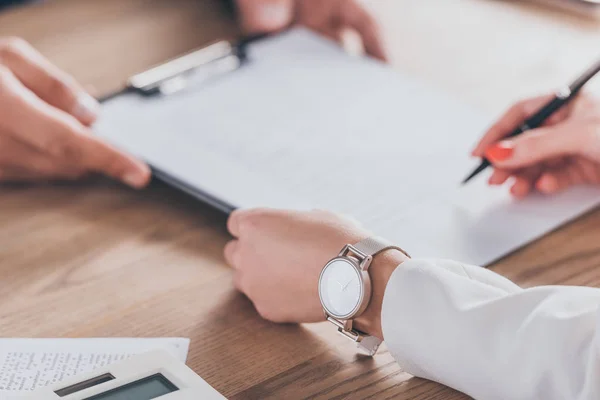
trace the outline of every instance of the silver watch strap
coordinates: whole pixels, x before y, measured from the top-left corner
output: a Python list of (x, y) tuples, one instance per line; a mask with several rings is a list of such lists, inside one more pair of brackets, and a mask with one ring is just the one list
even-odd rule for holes
[[(374, 256), (384, 251), (391, 249), (398, 250), (408, 257), (410, 257), (406, 251), (382, 238), (380, 237), (374, 236), (365, 239), (353, 245), (352, 247), (359, 252), (366, 256)], [(358, 348), (370, 356), (374, 356), (382, 342), (378, 337), (365, 335), (361, 332), (353, 329), (352, 331), (344, 333), (347, 336), (356, 341)]]
[(361, 340), (357, 342), (357, 347), (368, 356), (374, 356), (382, 342), (378, 337), (372, 336), (364, 335), (366, 336), (362, 336)]
[(377, 236), (373, 236), (365, 239), (353, 245), (355, 249), (368, 256), (374, 256), (386, 250), (393, 249), (397, 250), (409, 257), (408, 253), (401, 248), (388, 242), (387, 240)]
[(344, 321), (340, 321), (332, 317), (328, 316), (326, 319), (337, 327), (339, 333), (355, 342), (360, 351), (364, 352), (367, 356), (374, 356), (382, 342), (378, 337), (366, 335), (359, 331), (352, 329), (346, 329)]

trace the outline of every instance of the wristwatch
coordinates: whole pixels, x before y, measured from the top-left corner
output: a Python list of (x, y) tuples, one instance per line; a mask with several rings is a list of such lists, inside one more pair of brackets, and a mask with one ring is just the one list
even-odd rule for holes
[(353, 319), (361, 315), (367, 307), (371, 298), (371, 281), (368, 270), (374, 256), (388, 249), (396, 249), (409, 256), (404, 250), (378, 237), (370, 237), (352, 245), (348, 244), (343, 247), (338, 256), (329, 261), (324, 267), (319, 278), (319, 296), (327, 320), (337, 327), (338, 332), (357, 343), (358, 348), (369, 356), (373, 356), (382, 342), (379, 338), (367, 335), (353, 328)]

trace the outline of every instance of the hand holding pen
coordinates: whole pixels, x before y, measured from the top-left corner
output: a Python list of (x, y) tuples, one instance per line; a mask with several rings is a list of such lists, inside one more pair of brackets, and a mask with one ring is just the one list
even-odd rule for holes
[(488, 166), (492, 166), (495, 170), (489, 180), (490, 185), (501, 185), (513, 176), (514, 182), (511, 187), (511, 193), (517, 197), (524, 197), (533, 190), (548, 194), (555, 193), (570, 186), (580, 184), (600, 184), (600, 101), (586, 94), (578, 94), (581, 89), (600, 69), (600, 63), (597, 63), (568, 87), (554, 94), (521, 101), (512, 107), (488, 131), (471, 154), (483, 158), (483, 163), (464, 181), (467, 182)]
[(585, 184), (600, 184), (600, 100), (587, 95), (582, 94), (567, 106), (547, 120), (542, 127), (528, 131), (520, 136), (498, 142), (513, 128), (534, 112), (552, 96), (546, 96), (529, 99), (516, 104), (487, 132), (473, 152), (474, 156), (485, 157), (491, 161), (494, 171), (489, 179), (490, 185), (503, 185), (510, 177), (515, 178), (510, 190), (515, 197), (523, 197), (535, 190), (545, 194), (553, 194), (574, 185)]

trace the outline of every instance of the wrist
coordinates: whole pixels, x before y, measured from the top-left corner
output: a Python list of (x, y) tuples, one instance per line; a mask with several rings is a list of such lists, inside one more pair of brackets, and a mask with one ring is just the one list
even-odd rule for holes
[(400, 251), (391, 249), (376, 256), (373, 260), (369, 268), (369, 273), (371, 280), (371, 299), (365, 311), (353, 321), (353, 327), (360, 331), (383, 340), (383, 334), (381, 324), (381, 316), (384, 294), (391, 276), (398, 266), (409, 258)]

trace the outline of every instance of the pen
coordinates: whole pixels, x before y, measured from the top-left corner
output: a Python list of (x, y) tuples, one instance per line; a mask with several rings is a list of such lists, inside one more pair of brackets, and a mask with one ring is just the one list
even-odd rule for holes
[[(598, 61), (588, 69), (571, 84), (557, 91), (551, 100), (550, 100), (534, 114), (512, 132), (505, 137), (507, 138), (514, 137), (519, 135), (526, 131), (540, 127), (545, 121), (557, 111), (571, 101), (576, 96), (586, 83), (600, 71), (600, 61)], [(484, 170), (491, 165), (490, 161), (483, 157), (481, 164), (470, 174), (466, 177), (462, 183), (464, 185)]]

